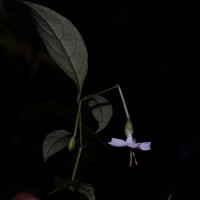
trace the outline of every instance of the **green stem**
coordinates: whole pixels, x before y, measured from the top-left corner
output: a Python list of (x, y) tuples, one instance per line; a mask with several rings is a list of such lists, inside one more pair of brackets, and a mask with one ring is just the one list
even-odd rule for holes
[(76, 120), (75, 125), (73, 138), (74, 137), (77, 135), (77, 129), (79, 124), (79, 132), (80, 136), (79, 134), (80, 143), (78, 152), (75, 164), (73, 171), (71, 180), (74, 181), (75, 179), (76, 174), (80, 158), (83, 146), (82, 148), (83, 143), (82, 145), (83, 142), (82, 137), (82, 122), (81, 109), (81, 105), (82, 101), (80, 100), (78, 104), (78, 108)]
[[(71, 180), (74, 181), (75, 179), (76, 174), (79, 162), (83, 147), (82, 145), (83, 141), (82, 134), (82, 125), (81, 108), (81, 104), (82, 102), (90, 99), (97, 95), (99, 95), (112, 90), (118, 88), (119, 93), (121, 98), (125, 113), (128, 120), (130, 119), (130, 117), (126, 104), (121, 88), (119, 85), (119, 84), (116, 85), (100, 92), (93, 94), (85, 96), (84, 98), (78, 101), (78, 108), (76, 120), (75, 125), (73, 137), (75, 137), (77, 134), (77, 129), (79, 124), (80, 144), (76, 160), (75, 165), (73, 171)], [(102, 141), (104, 145), (104, 143), (101, 138), (97, 135), (96, 135), (100, 141)], [(105, 146), (107, 147), (106, 144)]]
[(95, 96), (102, 94), (117, 88), (119, 92), (122, 102), (125, 112), (126, 116), (129, 121), (130, 117), (127, 107), (124, 96), (122, 92), (121, 88), (119, 84), (116, 85), (102, 91), (100, 91), (100, 92), (85, 96), (81, 101), (85, 101), (90, 99), (94, 97)]
[(83, 140), (82, 127), (82, 114), (80, 110), (79, 119), (79, 135), (80, 147), (84, 146), (83, 145)]
[(123, 104), (124, 110), (128, 121), (130, 118), (130, 117), (127, 107), (124, 96), (123, 95), (120, 85), (117, 85), (117, 87), (119, 91), (120, 96)]
[(85, 101), (90, 99), (94, 97), (95, 96), (99, 95), (103, 93), (105, 93), (114, 89), (118, 88), (118, 85), (116, 85), (114, 86), (109, 88), (97, 93), (85, 96), (81, 101)]
[(77, 170), (77, 169), (79, 162), (83, 147), (80, 146), (78, 152), (75, 164), (72, 176), (71, 180), (74, 181), (75, 179), (76, 174)]
[(76, 119), (74, 131), (73, 136), (74, 138), (77, 134), (77, 131), (79, 120), (80, 113), (81, 109), (81, 105), (82, 101), (79, 101), (78, 105), (78, 109)]

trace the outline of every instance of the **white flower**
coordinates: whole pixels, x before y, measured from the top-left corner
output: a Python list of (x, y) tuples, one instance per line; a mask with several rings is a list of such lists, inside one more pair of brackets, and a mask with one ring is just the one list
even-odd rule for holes
[(111, 142), (109, 142), (107, 143), (115, 147), (126, 147), (126, 146), (130, 148), (130, 160), (129, 167), (133, 166), (132, 165), (132, 155), (134, 158), (135, 164), (138, 165), (138, 163), (137, 163), (133, 149), (139, 149), (145, 151), (150, 150), (151, 148), (151, 142), (147, 142), (137, 143), (135, 139), (136, 138), (133, 138), (131, 134), (129, 135), (128, 135), (126, 140), (119, 139), (115, 138), (112, 138)]

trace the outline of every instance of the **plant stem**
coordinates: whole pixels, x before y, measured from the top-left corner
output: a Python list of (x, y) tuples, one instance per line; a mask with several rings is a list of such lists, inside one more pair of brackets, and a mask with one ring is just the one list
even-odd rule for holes
[(95, 96), (102, 94), (117, 88), (119, 92), (122, 102), (125, 112), (126, 116), (129, 121), (130, 117), (127, 107), (124, 96), (122, 92), (121, 88), (119, 84), (116, 85), (102, 91), (100, 91), (100, 92), (85, 96), (81, 101), (85, 101), (90, 99), (94, 97)]
[(123, 95), (120, 85), (118, 83), (117, 87), (119, 91), (120, 96), (123, 104), (124, 110), (128, 121), (130, 118), (130, 117), (127, 107), (124, 96)]
[(104, 90), (97, 93), (96, 93), (89, 95), (85, 96), (81, 101), (85, 101), (90, 99), (93, 98), (93, 97), (101, 94), (112, 90), (117, 88), (119, 86), (117, 85), (114, 86)]
[(82, 127), (82, 116), (80, 112), (79, 119), (79, 136), (80, 146), (83, 146), (83, 140)]
[(80, 145), (78, 152), (75, 164), (72, 176), (71, 180), (74, 181), (75, 179), (76, 174), (77, 170), (77, 169), (79, 162), (83, 147), (81, 146)]
[(76, 175), (77, 169), (79, 162), (83, 146), (82, 148), (82, 125), (81, 110), (81, 105), (82, 101), (80, 100), (78, 104), (78, 108), (76, 120), (75, 125), (73, 138), (74, 137), (77, 135), (77, 128), (79, 124), (79, 135), (80, 133), (79, 137), (80, 141), (79, 148), (75, 164), (73, 171), (71, 180), (74, 181)]
[[(82, 125), (81, 108), (81, 104), (82, 102), (90, 99), (97, 95), (99, 95), (112, 90), (118, 88), (119, 93), (121, 98), (124, 109), (127, 119), (128, 121), (130, 118), (130, 117), (126, 104), (121, 88), (119, 84), (116, 85), (100, 92), (93, 94), (85, 96), (84, 98), (78, 101), (78, 108), (76, 120), (75, 125), (73, 137), (75, 137), (77, 134), (77, 129), (79, 124), (79, 134), (80, 144), (76, 160), (75, 165), (73, 171), (71, 180), (74, 181), (75, 179), (76, 174), (79, 162), (83, 147), (82, 145), (83, 141), (82, 134)], [(98, 135), (96, 135), (101, 142), (108, 148), (102, 140)], [(72, 190), (74, 189), (72, 188), (71, 188)]]
[(77, 134), (77, 131), (79, 120), (80, 113), (81, 109), (81, 105), (82, 101), (79, 101), (78, 105), (78, 109), (76, 119), (74, 131), (73, 136), (74, 138)]

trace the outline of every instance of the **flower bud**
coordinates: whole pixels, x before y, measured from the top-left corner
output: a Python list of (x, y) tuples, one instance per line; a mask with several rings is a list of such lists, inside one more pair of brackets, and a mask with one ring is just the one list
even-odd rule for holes
[(74, 150), (76, 146), (76, 142), (75, 137), (71, 137), (70, 142), (69, 140), (68, 147), (69, 151), (70, 151)]
[(125, 135), (127, 136), (132, 135), (134, 130), (133, 127), (131, 120), (130, 119), (128, 120), (127, 121), (125, 125)]

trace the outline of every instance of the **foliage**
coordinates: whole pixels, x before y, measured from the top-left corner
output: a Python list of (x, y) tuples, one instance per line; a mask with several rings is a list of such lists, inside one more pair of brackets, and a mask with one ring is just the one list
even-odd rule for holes
[[(65, 179), (66, 178), (55, 177), (55, 189), (47, 194), (50, 195), (59, 191), (65, 190), (78, 193), (89, 200), (95, 200), (95, 192), (94, 188), (91, 184), (76, 178), (79, 163), (83, 149), (88, 146), (83, 138), (84, 131), (83, 130), (82, 117), (84, 117), (82, 110), (82, 104), (86, 102), (90, 110), (92, 115), (98, 124), (98, 128), (94, 132), (95, 137), (105, 144), (98, 134), (106, 128), (112, 119), (113, 113), (113, 108), (109, 100), (101, 95), (112, 90), (117, 89), (121, 98), (127, 120), (125, 130), (125, 134), (127, 134), (127, 130), (131, 129), (131, 135), (129, 130), (128, 132), (129, 136), (132, 140), (133, 128), (130, 117), (122, 91), (119, 84), (99, 92), (82, 97), (82, 91), (88, 70), (88, 52), (84, 41), (81, 35), (75, 26), (65, 17), (47, 7), (37, 4), (19, 0), (23, 4), (29, 7), (31, 15), (34, 20), (38, 32), (45, 45), (48, 52), (53, 60), (73, 82), (77, 88), (77, 101), (75, 102), (77, 107), (76, 118), (74, 124), (74, 128), (73, 132), (61, 129), (52, 131), (53, 132), (48, 133), (44, 139), (42, 148), (44, 161), (45, 163), (51, 157), (55, 155), (63, 149), (68, 148), (69, 151), (78, 150), (71, 178)], [(131, 127), (127, 125), (128, 121), (131, 125)], [(134, 144), (140, 144), (135, 142)]]

